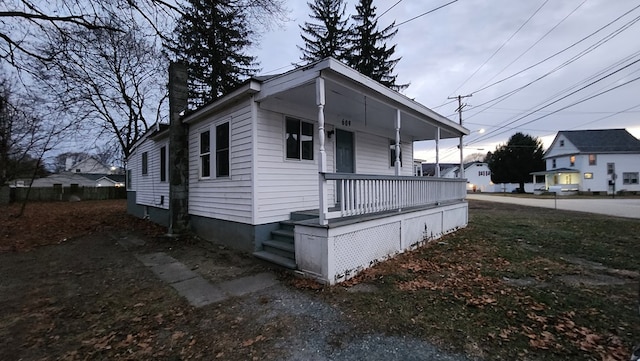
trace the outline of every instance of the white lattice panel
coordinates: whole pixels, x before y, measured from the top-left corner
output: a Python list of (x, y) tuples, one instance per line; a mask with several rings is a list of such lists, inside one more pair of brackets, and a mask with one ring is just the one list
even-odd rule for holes
[(344, 277), (349, 278), (363, 268), (367, 268), (373, 264), (388, 257), (400, 251), (401, 247), (400, 242), (400, 222), (393, 222), (393, 223), (378, 225), (355, 231), (338, 235), (334, 239), (335, 270), (338, 278)]

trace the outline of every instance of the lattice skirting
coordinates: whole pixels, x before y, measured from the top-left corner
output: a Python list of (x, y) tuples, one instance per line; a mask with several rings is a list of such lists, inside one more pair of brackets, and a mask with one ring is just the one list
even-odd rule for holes
[(468, 209), (467, 202), (401, 214), (392, 214), (386, 217), (327, 228), (295, 225), (295, 251), (299, 270), (318, 279), (323, 282), (333, 284), (349, 279), (365, 269), (379, 262), (412, 248), (418, 247), (424, 243), (466, 226), (468, 217)]

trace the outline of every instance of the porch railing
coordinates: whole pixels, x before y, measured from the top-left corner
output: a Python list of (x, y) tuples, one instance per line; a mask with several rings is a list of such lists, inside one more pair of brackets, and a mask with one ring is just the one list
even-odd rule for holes
[(337, 192), (336, 208), (328, 209), (326, 201), (320, 203), (321, 221), (347, 216), (362, 215), (393, 210), (401, 210), (407, 208), (434, 205), (445, 202), (460, 200), (466, 198), (466, 180), (462, 179), (404, 176), (393, 176), (365, 175), (346, 173), (320, 173), (322, 188), (326, 189), (326, 181), (335, 181), (335, 188)]

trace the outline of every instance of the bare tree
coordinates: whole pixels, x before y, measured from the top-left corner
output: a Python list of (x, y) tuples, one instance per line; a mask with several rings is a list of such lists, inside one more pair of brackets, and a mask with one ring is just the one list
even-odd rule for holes
[[(57, 52), (56, 58), (50, 63), (49, 69), (44, 70), (39, 78), (46, 79), (47, 84), (57, 95), (57, 101), (63, 111), (72, 114), (83, 121), (84, 125), (91, 124), (92, 131), (99, 130), (98, 136), (104, 139), (103, 144), (114, 142), (121, 151), (124, 157), (128, 156), (135, 142), (156, 122), (160, 122), (167, 113), (164, 108), (167, 94), (166, 79), (167, 60), (153, 41), (146, 37), (142, 31), (133, 25), (127, 32), (115, 32), (104, 29), (69, 31), (70, 36), (60, 36), (48, 46), (48, 53)], [(123, 28), (117, 19), (113, 19), (109, 26)]]
[[(166, 0), (56, 0), (43, 1), (38, 0), (0, 0), (0, 53), (0, 58), (18, 69), (30, 70), (25, 64), (36, 60), (45, 64), (55, 59), (56, 53), (42, 52), (41, 47), (42, 42), (61, 37), (67, 37), (81, 30), (95, 30), (100, 29), (117, 32), (127, 32), (129, 23), (145, 24), (143, 27), (152, 29), (154, 34), (164, 41), (169, 39), (175, 23), (183, 14), (181, 9), (182, 1)], [(233, 0), (235, 6), (246, 10), (251, 22), (266, 28), (275, 23), (281, 23), (285, 11), (284, 0)], [(116, 17), (123, 21), (115, 24), (109, 20)]]

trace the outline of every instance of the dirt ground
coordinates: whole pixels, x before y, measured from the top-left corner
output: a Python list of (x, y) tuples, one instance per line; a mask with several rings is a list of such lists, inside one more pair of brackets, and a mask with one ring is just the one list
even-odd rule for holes
[[(637, 266), (632, 260), (638, 249), (627, 246), (637, 243), (637, 222), (595, 218), (583, 223), (587, 216), (562, 213), (551, 218), (570, 224), (581, 224), (569, 233), (564, 225), (538, 227), (532, 217), (542, 218), (552, 210), (532, 211), (524, 208), (502, 209), (483, 203), (471, 204), (472, 225), (419, 250), (399, 256), (338, 287), (323, 287), (312, 281), (300, 279), (245, 254), (194, 238), (170, 239), (164, 236), (165, 229), (126, 214), (126, 201), (30, 203), (22, 217), (14, 217), (20, 205), (0, 206), (0, 360), (409, 360), (470, 360), (464, 353), (476, 359), (570, 360), (626, 360), (631, 346), (628, 341), (637, 339)], [(276, 274), (280, 284), (255, 293), (199, 308), (192, 306), (136, 259), (136, 255), (165, 252), (213, 283), (269, 271)], [(549, 331), (556, 332), (561, 349), (550, 347)], [(602, 250), (599, 232), (605, 232), (610, 240)], [(526, 313), (517, 300), (522, 300), (533, 309)], [(558, 327), (573, 335), (564, 341)], [(584, 229), (594, 237), (574, 237)], [(546, 228), (557, 230), (546, 235)]]
[[(30, 204), (24, 217), (16, 218), (17, 206), (0, 207), (0, 350), (0, 360), (344, 360), (468, 360), (462, 356), (443, 353), (426, 341), (415, 338), (372, 333), (323, 299), (315, 283), (297, 279), (250, 256), (192, 238), (176, 240), (163, 237), (164, 229), (126, 215), (124, 201)], [(213, 283), (267, 271), (277, 273), (280, 284), (252, 294), (199, 308), (192, 307), (169, 286), (161, 281), (137, 259), (134, 255), (164, 251)], [(134, 238), (145, 245), (124, 247), (117, 241)]]

